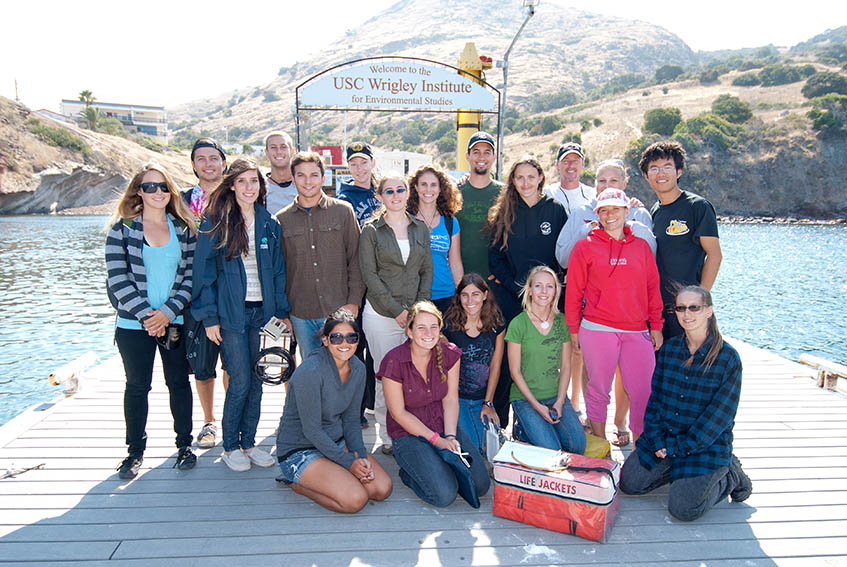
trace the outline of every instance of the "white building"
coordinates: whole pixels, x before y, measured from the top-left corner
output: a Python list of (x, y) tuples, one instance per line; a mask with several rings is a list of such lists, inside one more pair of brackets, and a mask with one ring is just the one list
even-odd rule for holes
[[(165, 107), (110, 103), (94, 101), (89, 105), (98, 109), (102, 116), (115, 118), (120, 121), (129, 132), (135, 132), (147, 135), (167, 146), (168, 140), (167, 114)], [(86, 106), (84, 101), (63, 99), (61, 103), (62, 114), (73, 119), (80, 124), (85, 125), (84, 111)]]

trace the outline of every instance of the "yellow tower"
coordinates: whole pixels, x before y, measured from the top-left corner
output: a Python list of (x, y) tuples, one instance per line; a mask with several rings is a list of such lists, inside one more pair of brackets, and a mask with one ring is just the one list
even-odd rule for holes
[[(466, 158), (468, 141), (473, 134), (480, 129), (481, 115), (477, 112), (459, 110), (457, 114), (457, 135), (456, 158), (456, 169), (462, 171), (469, 170), (469, 165)], [(480, 58), (473, 42), (467, 42), (457, 64), (458, 68), (471, 74), (478, 79), (484, 78), (483, 71), (492, 68), (491, 58)]]

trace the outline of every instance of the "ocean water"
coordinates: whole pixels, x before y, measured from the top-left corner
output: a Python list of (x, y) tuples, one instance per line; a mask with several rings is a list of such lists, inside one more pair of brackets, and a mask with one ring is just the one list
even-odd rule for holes
[[(90, 350), (102, 359), (117, 353), (113, 343), (114, 312), (105, 295), (105, 268), (103, 254), (105, 217), (0, 217), (0, 425), (32, 405), (52, 399), (61, 393), (46, 380), (53, 370)], [(847, 365), (847, 277), (847, 227), (818, 226), (722, 225), (720, 229), (724, 260), (713, 291), (721, 332), (795, 359), (804, 351)]]

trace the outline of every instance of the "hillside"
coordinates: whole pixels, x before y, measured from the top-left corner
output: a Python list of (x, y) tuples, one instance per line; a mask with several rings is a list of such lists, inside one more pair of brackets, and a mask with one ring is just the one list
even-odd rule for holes
[[(225, 128), (240, 141), (257, 140), (274, 128), (293, 128), (294, 89), (299, 83), (327, 67), (358, 58), (382, 55), (410, 55), (455, 64), (466, 42), (474, 41), (479, 53), (498, 59), (502, 57), (523, 19), (522, 0), (487, 2), (480, 0), (402, 0), (325, 47), (311, 59), (283, 69), (267, 84), (189, 103), (169, 110), (169, 114), (177, 129), (222, 134)], [(613, 77), (627, 73), (652, 75), (656, 68), (666, 63), (685, 65), (695, 62), (695, 55), (682, 40), (660, 27), (647, 23), (600, 15), (560, 6), (548, 1), (526, 27), (512, 56), (508, 93), (510, 104), (520, 104), (535, 96), (567, 90), (582, 93), (600, 86)], [(501, 87), (502, 75), (500, 69), (491, 69), (486, 78), (496, 86)], [(389, 33), (373, 33), (384, 29)]]
[(3, 176), (0, 191), (0, 214), (43, 213), (78, 207), (102, 206), (120, 194), (136, 171), (146, 162), (157, 161), (167, 168), (181, 184), (194, 184), (194, 178), (187, 158), (175, 152), (159, 153), (146, 149), (127, 139), (94, 132), (71, 125), (54, 121), (33, 113), (27, 108), (0, 96), (0, 149), (6, 156), (8, 172)]

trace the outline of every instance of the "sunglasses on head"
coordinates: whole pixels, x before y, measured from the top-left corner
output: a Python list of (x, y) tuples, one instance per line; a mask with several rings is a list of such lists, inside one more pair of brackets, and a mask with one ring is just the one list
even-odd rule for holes
[(144, 193), (151, 194), (156, 193), (157, 190), (160, 190), (164, 193), (168, 193), (169, 189), (166, 182), (146, 182), (140, 184), (140, 188)]
[(707, 307), (704, 305), (695, 304), (697, 305), (676, 305), (673, 310), (678, 313), (683, 313), (687, 310), (696, 313)]
[(351, 332), (346, 334), (338, 333), (331, 333), (328, 337), (330, 344), (337, 346), (342, 344), (346, 339), (346, 343), (356, 345), (359, 341), (359, 334), (356, 332)]
[(398, 194), (402, 194), (406, 192), (406, 188), (400, 188), (396, 189), (387, 189), (382, 192), (387, 195), (392, 195), (396, 192)]

